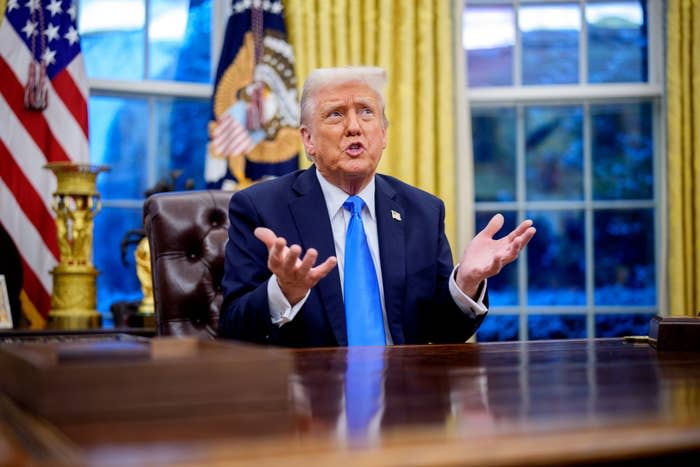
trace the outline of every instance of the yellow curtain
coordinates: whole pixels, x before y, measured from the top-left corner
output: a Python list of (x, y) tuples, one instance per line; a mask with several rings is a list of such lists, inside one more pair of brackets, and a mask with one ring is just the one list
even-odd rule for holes
[(297, 79), (300, 87), (310, 70), (320, 67), (355, 65), (381, 66), (388, 71), (388, 84), (385, 95), (389, 123), (388, 144), (378, 170), (435, 194), (446, 203), (446, 231), (453, 247), (456, 224), (454, 113), (454, 77), (451, 2), (447, 0), (285, 0), (285, 7), (289, 38), (295, 53)]
[(667, 2), (667, 107), (668, 129), (668, 197), (669, 211), (668, 216), (669, 232), (668, 245), (669, 257), (668, 272), (670, 315), (695, 315), (700, 309), (700, 0), (678, 0)]

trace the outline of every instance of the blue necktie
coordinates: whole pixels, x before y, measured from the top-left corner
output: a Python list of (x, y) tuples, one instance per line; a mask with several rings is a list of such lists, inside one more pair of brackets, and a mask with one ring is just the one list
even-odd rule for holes
[(350, 196), (343, 204), (344, 208), (350, 211), (351, 217), (348, 227), (346, 237), (344, 265), (344, 296), (348, 341), (349, 346), (385, 345), (385, 338), (379, 288), (376, 272), (369, 248), (361, 217), (361, 212), (364, 202), (359, 196)]

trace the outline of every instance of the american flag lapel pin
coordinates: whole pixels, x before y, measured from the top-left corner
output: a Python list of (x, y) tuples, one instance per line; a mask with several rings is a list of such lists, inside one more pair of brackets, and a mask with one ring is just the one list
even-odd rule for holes
[(398, 212), (392, 209), (391, 212), (392, 218), (397, 221), (401, 221), (401, 214)]

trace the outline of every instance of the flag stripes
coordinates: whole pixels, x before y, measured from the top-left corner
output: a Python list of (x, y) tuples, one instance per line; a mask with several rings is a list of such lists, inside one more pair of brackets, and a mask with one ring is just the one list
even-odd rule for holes
[[(8, 189), (16, 200), (22, 197), (24, 207), (23, 211), (27, 218), (38, 231), (55, 238), (56, 230), (53, 215), (46, 207), (42, 199), (16, 163), (14, 159), (1, 140), (0, 143), (0, 176)], [(59, 258), (58, 247), (54, 241), (47, 246), (57, 261)]]
[(214, 131), (212, 142), (216, 153), (228, 156), (237, 155), (251, 150), (254, 146), (254, 142), (250, 137), (246, 129), (241, 126), (228, 112), (219, 119), (219, 124)]
[[(28, 2), (10, 2), (2, 12), (4, 19), (0, 24), (0, 221), (14, 242), (20, 254), (23, 274), (23, 289), (21, 300), (24, 314), (32, 321), (32, 328), (45, 319), (50, 308), (52, 281), (50, 271), (57, 265), (59, 257), (54, 214), (51, 208), (52, 196), (56, 186), (55, 176), (43, 167), (48, 162), (70, 161), (88, 163), (88, 137), (89, 133), (87, 108), (88, 86), (75, 23), (76, 11), (72, 0), (32, 0)], [(28, 80), (29, 65), (34, 61), (39, 64), (43, 59), (47, 66), (48, 106), (40, 111), (24, 109), (24, 90)], [(45, 42), (39, 40), (39, 34), (45, 34), (40, 24), (34, 24), (36, 36), (32, 37), (31, 25), (34, 20), (29, 11), (42, 8), (46, 27), (58, 35)], [(37, 44), (34, 54), (30, 48), (31, 43)]]
[[(18, 117), (25, 131), (29, 134), (39, 147), (43, 148), (44, 154), (48, 161), (70, 161), (71, 159), (63, 148), (58, 142), (47, 121), (43, 113), (27, 111), (24, 108), (24, 86), (17, 80), (13, 71), (6, 62), (0, 59), (0, 80), (3, 84), (0, 88), (0, 92), (10, 106), (10, 110)], [(54, 103), (49, 94), (50, 107), (53, 107)]]
[[(57, 263), (53, 255), (46, 248), (42, 236), (27, 217), (23, 209), (8, 209), (8, 203), (3, 202), (0, 208), (0, 215), (3, 223), (9, 235), (13, 238), (23, 262), (25, 291), (33, 300), (40, 297), (37, 291), (39, 287), (43, 288), (46, 295), (50, 295), (52, 281), (50, 271)], [(0, 180), (0, 199), (16, 201), (9, 189), (5, 184), (4, 180)], [(33, 289), (25, 287), (32, 284)], [(36, 308), (41, 309), (38, 303)], [(43, 246), (37, 249), (37, 245)]]
[(43, 204), (49, 209), (51, 197), (56, 187), (55, 177), (43, 168), (47, 161), (40, 148), (26, 131), (0, 92), (0, 140), (8, 151), (8, 157), (12, 157), (12, 154), (21, 154), (21, 163), (13, 162), (22, 169), (22, 175), (28, 179), (34, 191), (38, 193)]
[[(57, 96), (60, 98), (60, 102), (77, 102), (84, 101), (85, 99), (79, 88), (75, 84), (67, 69), (58, 74), (53, 78), (51, 87), (55, 90)], [(75, 121), (80, 127), (83, 136), (87, 138), (88, 134), (87, 105), (81, 106), (73, 106), (66, 108), (66, 111), (71, 113)]]

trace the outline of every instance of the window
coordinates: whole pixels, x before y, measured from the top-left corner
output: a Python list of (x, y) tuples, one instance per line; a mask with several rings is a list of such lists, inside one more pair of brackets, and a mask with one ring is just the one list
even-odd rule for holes
[(648, 333), (649, 318), (658, 312), (659, 224), (662, 132), (661, 3), (642, 0), (594, 1), (467, 1), (463, 10), (462, 27), (472, 131), (476, 229), (481, 230), (496, 211), (505, 214), (505, 233), (526, 218), (532, 218), (538, 231), (521, 258), (489, 281), (491, 313), (477, 335), (479, 341), (587, 337), (606, 337)]
[[(108, 327), (111, 321), (110, 306), (117, 301), (141, 300), (141, 290), (135, 273), (133, 244), (123, 243), (128, 233), (142, 228), (142, 206), (146, 191), (160, 181), (169, 182), (177, 175), (174, 184), (178, 190), (186, 187), (204, 188), (204, 158), (210, 109), (212, 75), (217, 54), (212, 52), (212, 37), (220, 37), (227, 14), (212, 14), (226, 7), (226, 1), (216, 0), (80, 0), (79, 5), (79, 31), (90, 85), (89, 114), (91, 163), (108, 165), (111, 170), (98, 176), (98, 189), (103, 199), (103, 210), (95, 217), (95, 231), (94, 262), (100, 273), (98, 280), (98, 306)], [(122, 264), (122, 253), (127, 264)]]

